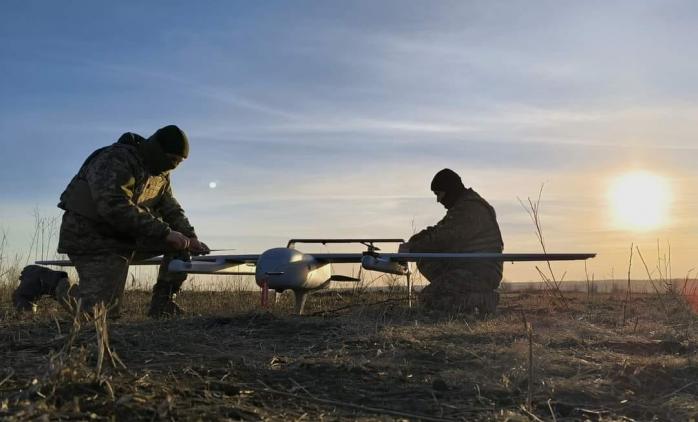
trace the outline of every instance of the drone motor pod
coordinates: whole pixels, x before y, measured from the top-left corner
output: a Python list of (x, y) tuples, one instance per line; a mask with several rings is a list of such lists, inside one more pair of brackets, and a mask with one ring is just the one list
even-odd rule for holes
[(362, 258), (361, 263), (364, 269), (400, 275), (405, 275), (409, 274), (409, 268), (404, 264), (369, 254), (365, 254)]

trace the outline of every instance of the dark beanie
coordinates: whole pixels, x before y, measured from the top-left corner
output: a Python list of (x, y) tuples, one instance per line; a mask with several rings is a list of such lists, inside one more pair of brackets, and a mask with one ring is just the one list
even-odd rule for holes
[(431, 184), (431, 190), (435, 192), (440, 191), (445, 193), (444, 198), (440, 201), (447, 209), (451, 208), (455, 203), (456, 201), (466, 189), (459, 175), (447, 168), (438, 172), (434, 177)]
[(437, 173), (434, 177), (431, 183), (431, 191), (441, 191), (445, 192), (460, 191), (464, 189), (464, 186), (461, 179), (459, 175), (453, 171), (447, 168), (445, 168)]
[(169, 125), (157, 130), (151, 137), (151, 139), (157, 142), (162, 148), (163, 152), (177, 155), (183, 158), (188, 158), (189, 146), (188, 139), (184, 132), (175, 125)]

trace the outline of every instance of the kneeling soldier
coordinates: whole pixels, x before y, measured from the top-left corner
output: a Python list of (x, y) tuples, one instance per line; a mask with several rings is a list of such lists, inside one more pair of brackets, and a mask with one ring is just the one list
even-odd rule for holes
[(53, 295), (63, 304), (72, 308), (79, 300), (83, 311), (90, 311), (95, 305), (102, 304), (110, 308), (110, 317), (118, 317), (130, 262), (161, 254), (155, 251), (170, 250), (160, 268), (147, 315), (157, 318), (181, 314), (182, 310), (173, 300), (186, 278), (186, 273), (168, 273), (167, 266), (172, 258), (190, 259), (190, 253), (199, 254), (209, 253), (208, 247), (198, 239), (182, 208), (173, 195), (169, 174), (188, 156), (189, 146), (187, 137), (177, 126), (171, 125), (160, 129), (147, 139), (133, 133), (124, 133), (116, 143), (98, 150), (90, 155), (61, 196), (59, 206), (64, 212), (59, 236), (58, 253), (67, 253), (79, 276), (79, 284), (71, 283), (66, 274), (34, 266), (26, 267), (20, 278), (20, 284), (13, 296), (15, 307), (20, 310), (31, 309), (34, 301), (43, 294)]
[[(400, 246), (400, 252), (485, 252), (502, 253), (503, 243), (494, 208), (471, 188), (465, 188), (459, 176), (450, 169), (443, 169), (436, 174), (431, 184), (431, 188), (440, 203), (447, 209), (446, 216), (434, 226), (425, 229), (411, 237), (408, 242)], [(503, 262), (431, 262), (418, 262), (418, 269), (431, 283), (421, 291), (420, 301), (430, 308), (469, 312), (494, 313), (500, 297), (496, 291), (502, 279), (503, 271)]]

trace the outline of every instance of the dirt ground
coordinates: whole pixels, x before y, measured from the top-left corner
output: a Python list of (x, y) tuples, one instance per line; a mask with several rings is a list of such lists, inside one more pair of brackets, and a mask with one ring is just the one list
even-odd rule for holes
[(564, 306), (542, 292), (505, 293), (498, 314), (483, 318), (409, 308), (402, 291), (387, 292), (327, 291), (309, 297), (307, 316), (291, 316), (291, 297), (284, 295), (271, 311), (257, 309), (258, 295), (244, 292), (184, 292), (179, 299), (192, 316), (155, 322), (144, 317), (149, 294), (142, 291), (128, 291), (123, 318), (108, 324), (112, 357), (101, 347), (94, 323), (73, 331), (70, 317), (48, 299), (42, 300), (37, 315), (18, 317), (11, 312), (7, 291), (0, 296), (0, 420), (363, 420), (413, 420), (436, 421), (459, 420), (606, 420), (698, 420), (698, 319), (681, 300), (670, 296), (635, 295), (626, 304), (624, 295), (567, 294)]

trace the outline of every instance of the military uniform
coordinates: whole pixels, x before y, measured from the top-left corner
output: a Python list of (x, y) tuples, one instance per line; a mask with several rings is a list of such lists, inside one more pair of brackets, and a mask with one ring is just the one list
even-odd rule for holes
[[(76, 268), (80, 281), (79, 285), (73, 284), (67, 279), (61, 280), (56, 289), (56, 297), (63, 303), (74, 303), (80, 298), (83, 309), (89, 309), (97, 303), (104, 303), (112, 307), (111, 316), (118, 315), (130, 263), (154, 255), (165, 249), (165, 239), (171, 231), (175, 230), (190, 238), (196, 238), (196, 233), (173, 194), (168, 171), (153, 171), (148, 152), (153, 143), (134, 133), (126, 133), (114, 144), (96, 151), (87, 159), (61, 196), (59, 207), (65, 210), (59, 234), (58, 252), (67, 254)], [(173, 255), (169, 255), (160, 269), (154, 290), (150, 313), (162, 313), (186, 278), (186, 274), (169, 273), (166, 266)]]
[[(407, 244), (410, 252), (486, 252), (501, 253), (503, 249), (503, 242), (494, 210), (475, 190), (462, 188), (454, 198), (448, 209), (446, 216), (434, 226), (425, 229), (411, 237)], [(417, 262), (418, 269), (431, 283), (422, 290), (420, 299), (426, 306), (438, 309), (445, 309), (469, 311), (494, 312), (498, 301), (497, 289), (502, 279), (503, 269), (503, 262), (459, 262), (455, 261), (437, 262)]]

